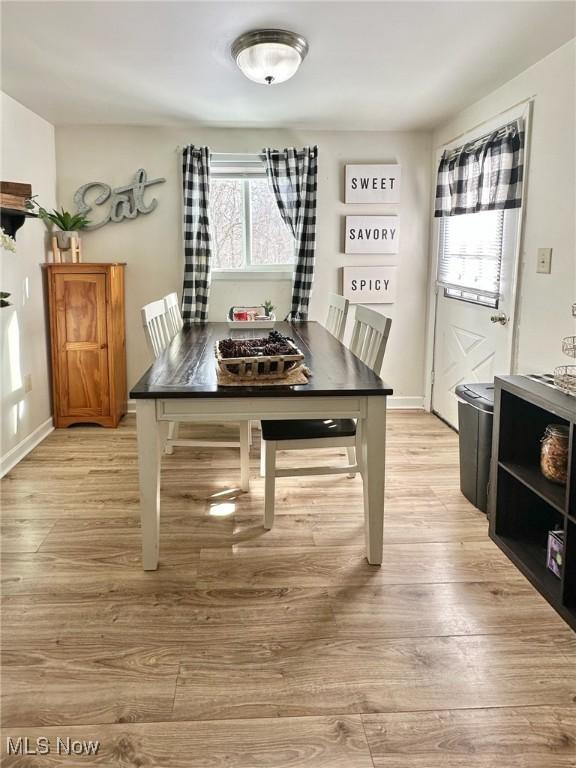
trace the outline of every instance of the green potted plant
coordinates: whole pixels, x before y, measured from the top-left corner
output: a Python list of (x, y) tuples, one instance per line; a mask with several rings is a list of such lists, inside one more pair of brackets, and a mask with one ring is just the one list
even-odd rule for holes
[(37, 207), (39, 217), (49, 226), (55, 225), (58, 229), (55, 233), (57, 239), (58, 247), (62, 250), (67, 250), (70, 246), (70, 238), (73, 236), (78, 236), (78, 232), (86, 228), (90, 222), (84, 215), (78, 213), (74, 214), (64, 210), (64, 207), (59, 211), (56, 209), (49, 211), (41, 206), (32, 198), (26, 203), (29, 208)]
[(271, 300), (265, 300), (262, 305), (264, 308), (266, 316), (270, 317), (274, 320), (274, 316), (273, 311), (276, 307), (272, 304)]

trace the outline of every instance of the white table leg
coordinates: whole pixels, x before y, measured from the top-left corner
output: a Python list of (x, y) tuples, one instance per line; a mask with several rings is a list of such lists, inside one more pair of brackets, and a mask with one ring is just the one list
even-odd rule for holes
[(367, 407), (367, 412), (361, 428), (365, 524), (366, 556), (370, 564), (381, 565), (383, 557), (384, 492), (385, 486), (385, 454), (386, 432), (386, 397), (382, 396), (366, 397)]
[(277, 442), (273, 441), (263, 441), (263, 448), (265, 452), (265, 498), (264, 525), (265, 529), (269, 530), (273, 527), (275, 512), (275, 482)]
[(159, 546), (160, 500), (160, 465), (161, 447), (160, 432), (156, 416), (156, 401), (136, 399), (136, 407), (139, 471), (140, 505), (142, 540), (143, 566), (144, 570), (154, 570), (158, 568)]
[(245, 491), (249, 491), (249, 457), (250, 443), (249, 434), (251, 425), (249, 421), (242, 421), (240, 424), (240, 454), (241, 476), (241, 490)]
[(266, 445), (261, 435), (260, 442), (260, 476), (265, 478), (266, 470)]

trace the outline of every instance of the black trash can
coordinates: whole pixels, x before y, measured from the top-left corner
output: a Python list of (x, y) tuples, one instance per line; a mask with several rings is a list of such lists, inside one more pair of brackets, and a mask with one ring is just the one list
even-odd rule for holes
[(488, 503), (488, 489), (491, 457), (494, 401), (494, 383), (474, 384), (458, 385), (454, 392), (459, 399), (458, 408), (460, 468), (460, 486), (462, 494), (475, 506), (486, 514)]

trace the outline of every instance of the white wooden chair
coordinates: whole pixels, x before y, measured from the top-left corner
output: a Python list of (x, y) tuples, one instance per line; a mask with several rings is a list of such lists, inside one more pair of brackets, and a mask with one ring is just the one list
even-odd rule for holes
[(177, 293), (173, 292), (164, 297), (166, 323), (171, 339), (180, 331), (183, 326), (183, 322)]
[(344, 334), (349, 306), (349, 301), (341, 295), (335, 294), (329, 294), (329, 306), (325, 328), (340, 341), (342, 341)]
[[(262, 470), (265, 478), (265, 502), (264, 525), (267, 529), (272, 528), (274, 520), (275, 488), (276, 477), (329, 474), (347, 474), (352, 477), (358, 472), (362, 473), (360, 443), (360, 428), (353, 419), (336, 419), (332, 420), (287, 420), (262, 422), (262, 445), (265, 453)], [(379, 375), (391, 326), (391, 319), (363, 306), (357, 305), (350, 350)], [(309, 466), (301, 468), (277, 469), (276, 456), (279, 449), (284, 450), (325, 449), (332, 447), (347, 447), (348, 461), (347, 466)]]
[[(172, 454), (174, 447), (183, 446), (205, 448), (225, 447), (230, 448), (240, 448), (241, 479), (240, 488), (247, 491), (249, 487), (249, 450), (251, 441), (250, 428), (250, 422), (240, 422), (240, 433), (238, 441), (216, 441), (189, 439), (180, 439), (178, 434), (179, 430), (179, 422), (169, 422), (167, 436), (164, 442), (164, 449), (167, 454)], [(148, 347), (154, 359), (168, 346), (180, 328), (174, 331), (179, 318), (167, 319), (167, 299), (170, 299), (170, 306), (173, 306), (171, 297), (177, 294), (171, 294), (164, 299), (151, 302), (142, 308), (141, 313), (145, 335)], [(176, 309), (179, 317), (180, 314), (176, 297)]]
[(154, 359), (163, 351), (170, 341), (171, 338), (166, 321), (166, 312), (164, 300), (157, 300), (144, 306), (141, 311), (142, 319), (147, 345)]

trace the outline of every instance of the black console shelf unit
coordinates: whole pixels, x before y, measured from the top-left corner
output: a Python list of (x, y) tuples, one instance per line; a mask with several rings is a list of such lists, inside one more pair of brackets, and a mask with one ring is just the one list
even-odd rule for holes
[[(490, 536), (494, 541), (572, 628), (576, 630), (576, 398), (524, 376), (508, 376), (495, 378), (494, 428), (489, 506)], [(568, 425), (570, 435), (568, 477), (566, 487), (549, 482), (540, 471), (540, 445), (546, 426), (553, 423)], [(547, 533), (551, 530), (563, 530), (565, 534), (564, 561), (561, 580), (546, 568)]]

